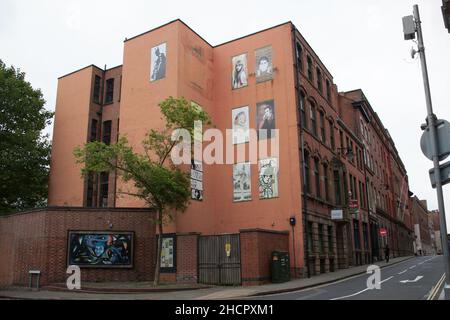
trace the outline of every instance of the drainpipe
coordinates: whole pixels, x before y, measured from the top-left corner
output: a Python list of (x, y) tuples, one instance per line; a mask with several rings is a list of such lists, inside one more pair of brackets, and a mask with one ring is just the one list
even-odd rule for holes
[[(300, 129), (300, 136), (301, 158), (301, 181), (302, 187), (303, 211), (302, 209), (303, 223), (305, 232), (304, 247), (305, 265), (307, 269), (307, 275), (309, 279), (311, 276), (311, 271), (309, 265), (309, 254), (308, 250), (309, 246), (309, 233), (310, 231), (308, 226), (307, 211), (307, 202), (306, 185), (306, 181), (305, 176), (306, 176), (304, 151), (304, 133), (302, 125), (301, 112), (298, 112), (298, 122)], [(293, 55), (295, 63), (295, 74), (296, 96), (296, 106), (300, 106), (301, 102), (301, 99), (299, 99), (300, 91), (300, 79), (301, 77), (297, 74), (300, 72), (298, 64), (297, 54), (296, 39), (296, 30), (295, 26), (291, 23), (292, 42), (294, 55)]]

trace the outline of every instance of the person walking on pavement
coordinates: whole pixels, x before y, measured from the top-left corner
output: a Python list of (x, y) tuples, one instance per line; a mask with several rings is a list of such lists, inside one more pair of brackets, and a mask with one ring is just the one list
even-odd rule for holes
[(388, 244), (386, 244), (384, 251), (385, 255), (386, 263), (389, 263), (389, 258), (390, 250)]

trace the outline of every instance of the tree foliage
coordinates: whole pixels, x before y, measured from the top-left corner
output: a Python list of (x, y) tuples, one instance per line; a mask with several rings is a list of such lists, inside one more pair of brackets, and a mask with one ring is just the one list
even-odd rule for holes
[(7, 213), (25, 209), (45, 206), (48, 192), (48, 183), (50, 156), (50, 143), (47, 136), (42, 136), (42, 131), (51, 121), (53, 113), (44, 109), (45, 101), (40, 90), (32, 87), (30, 83), (25, 80), (25, 73), (13, 67), (7, 67), (0, 59), (0, 213)]
[[(101, 142), (91, 142), (82, 147), (75, 148), (74, 153), (78, 163), (85, 164), (81, 172), (85, 176), (92, 172), (98, 172), (115, 171), (126, 182), (132, 182), (134, 186), (133, 190), (118, 190), (119, 193), (131, 195), (143, 200), (147, 203), (148, 207), (154, 210), (157, 214), (155, 221), (158, 227), (159, 234), (163, 234), (163, 225), (167, 220), (171, 220), (176, 212), (183, 212), (187, 207), (191, 195), (190, 184), (190, 172), (174, 165), (170, 157), (171, 151), (180, 140), (178, 139), (172, 140), (172, 133), (178, 129), (188, 130), (192, 137), (194, 129), (194, 121), (200, 121), (204, 124), (211, 124), (210, 118), (207, 113), (193, 105), (183, 98), (177, 99), (170, 97), (159, 104), (165, 126), (161, 129), (151, 129), (147, 134), (142, 142), (144, 153), (135, 152), (125, 136), (121, 136), (116, 144), (107, 145)], [(155, 273), (155, 285), (159, 280), (159, 265), (161, 250), (161, 237), (159, 237)]]

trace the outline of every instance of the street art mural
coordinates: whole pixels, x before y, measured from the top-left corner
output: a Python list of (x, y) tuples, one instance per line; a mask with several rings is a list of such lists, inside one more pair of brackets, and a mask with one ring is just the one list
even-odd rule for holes
[(256, 82), (258, 83), (273, 79), (272, 55), (272, 46), (267, 46), (269, 47), (262, 48), (255, 51), (255, 60), (256, 64), (255, 68), (256, 72)]
[(237, 89), (248, 86), (247, 75), (247, 55), (245, 54), (241, 54), (241, 55), (233, 57), (232, 60), (232, 89)]
[(153, 81), (159, 80), (165, 78), (166, 74), (166, 65), (167, 61), (166, 56), (166, 43), (163, 43), (151, 49), (151, 63), (150, 76), (150, 80)]
[(246, 163), (238, 163), (233, 165), (233, 202), (247, 201), (251, 200), (251, 170), (250, 163), (248, 162)]
[(249, 142), (249, 106), (238, 108), (232, 110), (232, 120), (233, 140), (233, 144), (237, 144)]
[(259, 189), (260, 199), (268, 199), (278, 197), (278, 158), (268, 158), (259, 160)]
[(257, 104), (257, 111), (256, 118), (258, 139), (261, 140), (270, 139), (275, 137), (275, 105), (274, 100), (265, 101)]
[(68, 265), (77, 265), (81, 267), (92, 267), (131, 268), (133, 265), (133, 238), (134, 234), (131, 232), (116, 233), (98, 232), (70, 231), (68, 238)]

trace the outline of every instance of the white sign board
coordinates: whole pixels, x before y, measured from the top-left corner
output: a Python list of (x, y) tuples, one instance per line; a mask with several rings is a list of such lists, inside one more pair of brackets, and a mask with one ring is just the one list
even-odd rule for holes
[(343, 218), (343, 210), (332, 210), (331, 213), (331, 219), (334, 220), (342, 220)]

